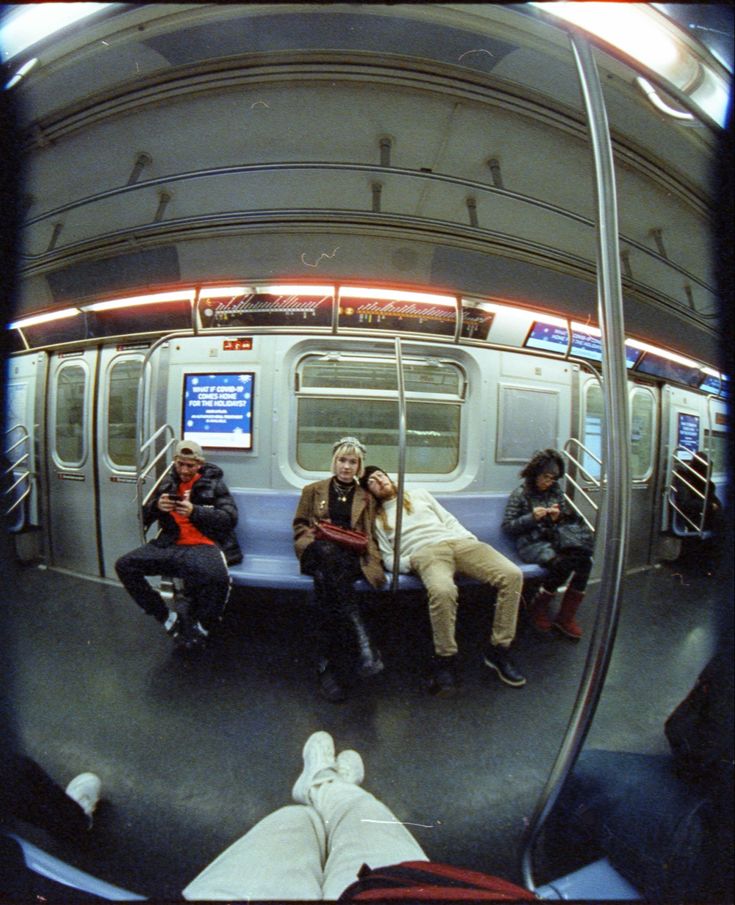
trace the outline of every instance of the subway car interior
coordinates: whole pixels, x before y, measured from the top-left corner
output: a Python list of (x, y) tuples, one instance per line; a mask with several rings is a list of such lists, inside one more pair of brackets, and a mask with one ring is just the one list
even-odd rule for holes
[[(729, 115), (732, 72), (732, 7), (671, 4), (133, 4), (80, 3), (6, 6), (0, 19), (6, 171), (3, 513), (3, 718), (9, 743), (63, 786), (83, 770), (100, 775), (103, 795), (84, 844), (72, 843), (25, 820), (3, 820), (32, 871), (48, 879), (45, 901), (97, 898), (174, 900), (206, 865), (265, 816), (288, 803), (306, 738), (321, 729), (365, 759), (365, 786), (404, 822), (431, 860), (503, 877), (543, 897), (588, 900), (648, 897), (643, 877), (624, 876), (600, 851), (567, 863), (548, 842), (548, 817), (580, 753), (593, 749), (659, 755), (669, 752), (663, 724), (713, 656), (732, 645), (732, 563), (724, 534), (730, 530), (731, 261)], [(525, 582), (512, 655), (528, 682), (521, 688), (505, 686), (483, 662), (495, 598), (485, 585), (461, 583), (457, 628), (462, 684), (453, 697), (433, 697), (425, 688), (433, 641), (425, 590), (397, 576), (363, 602), (386, 668), (334, 704), (319, 695), (308, 627), (313, 585), (293, 554), (292, 521), (302, 487), (329, 475), (333, 443), (346, 435), (360, 438), (367, 459), (394, 477), (401, 494), (426, 488), (471, 531), (516, 558), (501, 525), (506, 502), (535, 450), (557, 448), (567, 464), (563, 490), (596, 539), (591, 581), (578, 615), (582, 639), (535, 631), (528, 613), (539, 579)], [(114, 563), (155, 533), (145, 531), (140, 508), (164, 476), (180, 438), (195, 441), (221, 470), (237, 504), (243, 561), (231, 569), (232, 590), (221, 623), (202, 656), (183, 656), (119, 584)], [(729, 514), (719, 531), (680, 505), (682, 483)], [(164, 575), (151, 580), (174, 609), (186, 607), (186, 587)], [(699, 451), (710, 463), (703, 479), (692, 465)]]

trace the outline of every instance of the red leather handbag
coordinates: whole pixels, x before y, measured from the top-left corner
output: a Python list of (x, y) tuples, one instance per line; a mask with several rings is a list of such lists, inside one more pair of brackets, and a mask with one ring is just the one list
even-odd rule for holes
[(368, 545), (368, 536), (362, 532), (344, 528), (324, 520), (318, 522), (315, 528), (315, 539), (320, 540), (327, 540), (338, 544), (360, 555), (366, 553)]

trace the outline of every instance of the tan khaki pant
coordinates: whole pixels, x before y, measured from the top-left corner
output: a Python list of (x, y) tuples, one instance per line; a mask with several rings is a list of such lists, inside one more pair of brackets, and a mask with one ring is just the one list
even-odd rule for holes
[(412, 556), (410, 561), (412, 570), (416, 572), (426, 586), (435, 652), (440, 656), (450, 656), (457, 652), (455, 633), (458, 593), (454, 578), (456, 572), (492, 586), (497, 592), (497, 596), (490, 643), (508, 648), (515, 635), (519, 602), (523, 579), (520, 569), (512, 562), (489, 545), (476, 540), (462, 539), (447, 541), (428, 546)]

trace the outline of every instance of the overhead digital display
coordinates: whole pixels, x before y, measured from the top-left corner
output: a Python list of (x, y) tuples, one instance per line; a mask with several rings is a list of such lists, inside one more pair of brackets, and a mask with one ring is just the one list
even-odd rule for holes
[[(568, 335), (568, 330), (564, 327), (540, 321), (535, 320), (524, 345), (529, 348), (533, 348), (562, 354), (566, 352)], [(577, 357), (600, 362), (602, 358), (602, 338), (573, 330), (570, 354)], [(638, 350), (626, 345), (625, 350), (627, 368), (631, 368), (636, 362), (640, 354)]]
[(253, 446), (253, 423), (254, 373), (249, 372), (207, 374), (189, 373), (184, 375), (183, 400), (183, 438), (196, 441), (204, 448), (251, 450)]
[(384, 330), (392, 333), (411, 332), (453, 336), (456, 328), (456, 306), (453, 300), (449, 304), (433, 300), (427, 301), (403, 298), (399, 292), (396, 298), (374, 298), (365, 296), (357, 292), (352, 295), (348, 288), (339, 293), (339, 326), (375, 330)]

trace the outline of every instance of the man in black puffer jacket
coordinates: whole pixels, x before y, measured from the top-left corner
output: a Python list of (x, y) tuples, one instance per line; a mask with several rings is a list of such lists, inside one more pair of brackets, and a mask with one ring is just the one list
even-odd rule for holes
[[(227, 566), (242, 561), (242, 554), (234, 532), (238, 517), (236, 505), (224, 481), (221, 468), (205, 461), (201, 447), (193, 441), (183, 440), (176, 444), (172, 467), (144, 508), (143, 517), (146, 528), (157, 520), (161, 531), (156, 538), (120, 558), (115, 566), (119, 579), (139, 606), (163, 625), (176, 644), (189, 650), (203, 647), (211, 630), (221, 618), (229, 595), (230, 580)], [(161, 596), (145, 579), (152, 575), (165, 575), (183, 579), (192, 604), (187, 623), (179, 613), (168, 608)]]

